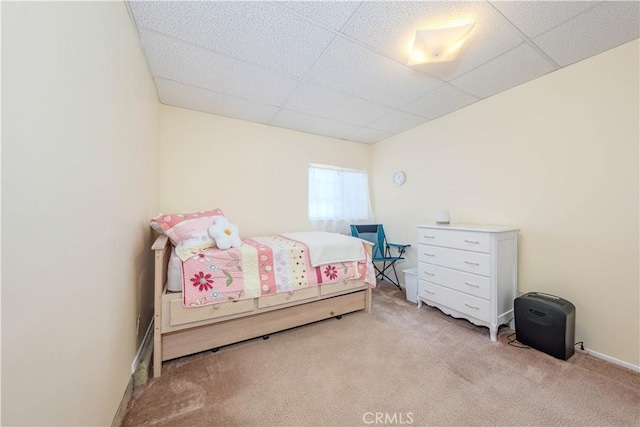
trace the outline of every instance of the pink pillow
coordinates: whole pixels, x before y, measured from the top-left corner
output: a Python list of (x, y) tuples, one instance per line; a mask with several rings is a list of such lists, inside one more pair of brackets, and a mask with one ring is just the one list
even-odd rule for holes
[(151, 220), (151, 227), (160, 232), (167, 235), (176, 248), (176, 253), (181, 260), (185, 261), (188, 257), (205, 249), (216, 247), (215, 242), (208, 233), (208, 228), (212, 226), (214, 222), (214, 218), (218, 216), (223, 216), (223, 212), (219, 209), (215, 209), (209, 211), (180, 214), (161, 214)]

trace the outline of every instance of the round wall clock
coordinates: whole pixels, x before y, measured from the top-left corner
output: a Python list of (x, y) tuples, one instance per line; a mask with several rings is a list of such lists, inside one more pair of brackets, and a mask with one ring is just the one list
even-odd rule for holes
[(406, 178), (405, 173), (402, 171), (398, 171), (393, 174), (393, 181), (396, 186), (400, 186), (405, 183)]

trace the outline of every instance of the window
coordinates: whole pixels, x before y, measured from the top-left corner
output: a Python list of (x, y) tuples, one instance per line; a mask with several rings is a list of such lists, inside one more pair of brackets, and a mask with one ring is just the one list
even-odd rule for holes
[(349, 225), (353, 223), (366, 223), (373, 222), (373, 218), (369, 196), (368, 177), (366, 171), (348, 169), (316, 164), (310, 164), (308, 169), (309, 189), (309, 196), (308, 211), (311, 230), (316, 230), (336, 232), (350, 234)]

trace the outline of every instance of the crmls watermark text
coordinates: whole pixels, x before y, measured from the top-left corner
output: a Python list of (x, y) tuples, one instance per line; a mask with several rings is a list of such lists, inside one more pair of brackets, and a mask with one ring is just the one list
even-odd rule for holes
[(412, 412), (395, 412), (391, 413), (387, 412), (365, 412), (362, 417), (364, 423), (370, 425), (411, 425), (414, 421)]

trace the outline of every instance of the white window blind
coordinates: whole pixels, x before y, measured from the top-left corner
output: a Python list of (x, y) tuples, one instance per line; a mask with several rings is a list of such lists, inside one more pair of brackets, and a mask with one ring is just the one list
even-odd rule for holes
[(314, 230), (336, 232), (350, 235), (350, 224), (357, 224), (374, 222), (369, 195), (368, 176), (366, 171), (348, 169), (316, 164), (310, 164), (308, 169), (309, 189), (309, 201), (308, 206), (310, 229)]

